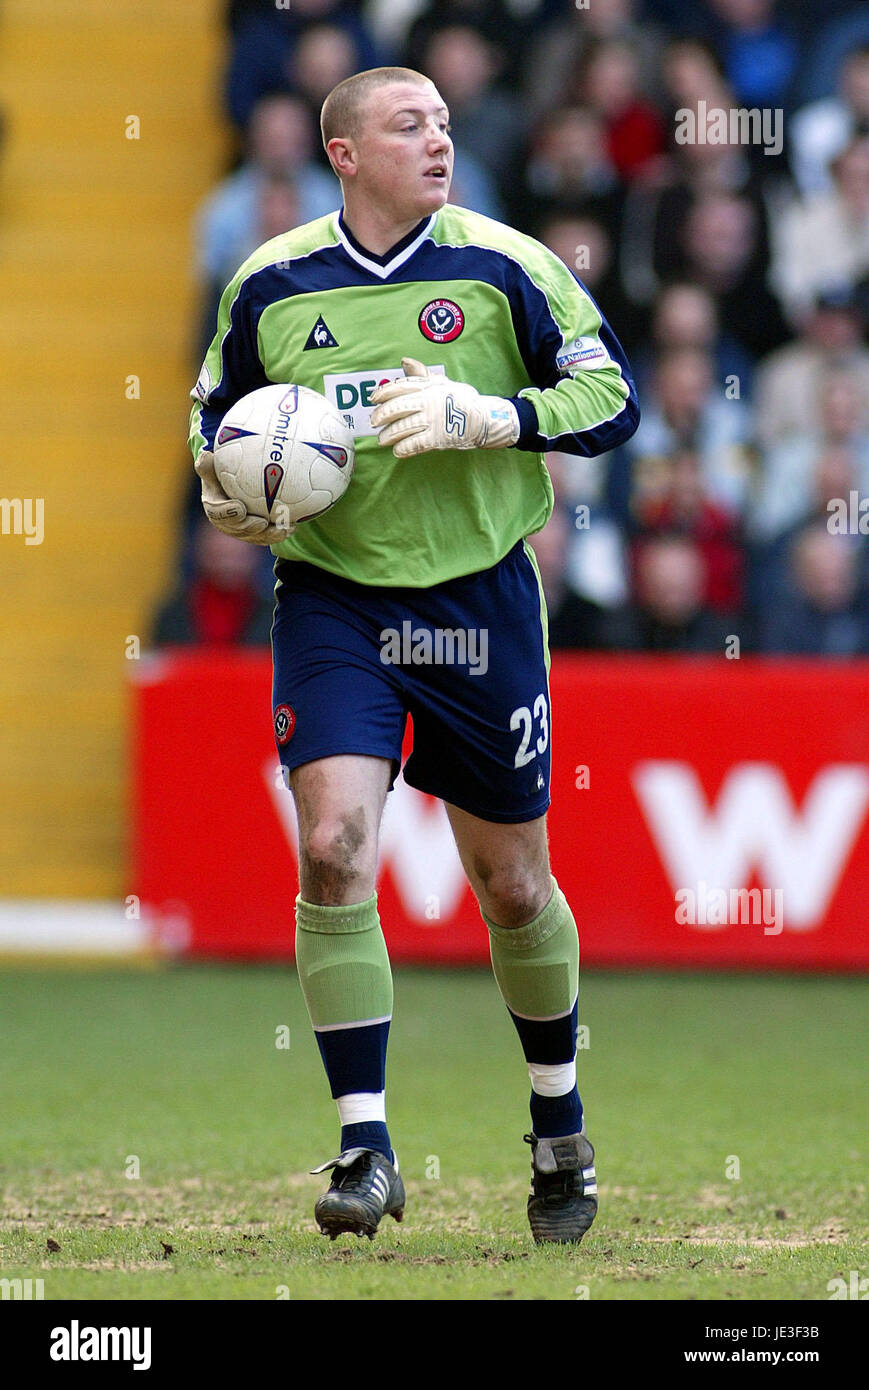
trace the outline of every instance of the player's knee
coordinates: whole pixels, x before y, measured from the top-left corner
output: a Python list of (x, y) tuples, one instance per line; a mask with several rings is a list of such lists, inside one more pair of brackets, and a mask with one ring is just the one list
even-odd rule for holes
[(308, 832), (301, 847), (302, 873), (306, 885), (305, 891), (317, 894), (312, 900), (324, 902), (341, 901), (345, 891), (354, 888), (361, 880), (373, 875), (375, 846), (367, 825), (364, 810), (360, 809), (354, 812), (341, 815), (333, 819), (320, 819)]
[(485, 885), (482, 904), (485, 914), (490, 920), (503, 927), (520, 927), (531, 921), (542, 912), (552, 893), (551, 880), (548, 874), (544, 877), (520, 865), (513, 864), (491, 870)]

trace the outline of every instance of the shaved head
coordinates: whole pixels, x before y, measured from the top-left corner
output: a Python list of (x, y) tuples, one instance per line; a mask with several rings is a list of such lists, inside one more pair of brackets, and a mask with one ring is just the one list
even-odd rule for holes
[(380, 67), (358, 73), (339, 83), (326, 98), (321, 111), (321, 129), (324, 148), (328, 147), (329, 141), (334, 138), (355, 138), (360, 129), (364, 108), (371, 93), (381, 87), (398, 83), (411, 83), (423, 87), (432, 86), (431, 80), (415, 70), (401, 67)]
[(449, 130), (449, 111), (432, 80), (415, 70), (399, 67), (382, 67), (360, 72), (336, 85), (322, 106), (321, 121), (324, 144), (332, 168), (342, 185), (345, 224), (368, 250), (381, 255), (422, 219), (439, 210), (447, 201), (455, 156)]

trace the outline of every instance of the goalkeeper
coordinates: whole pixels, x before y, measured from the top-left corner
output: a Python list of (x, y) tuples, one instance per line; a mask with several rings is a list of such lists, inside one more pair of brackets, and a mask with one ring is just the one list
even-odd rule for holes
[[(581, 1241), (597, 1210), (594, 1158), (576, 1082), (579, 948), (575, 919), (550, 870), (546, 826), (550, 772), (550, 715), (545, 604), (528, 536), (544, 526), (554, 503), (543, 454), (551, 448), (591, 457), (623, 443), (638, 426), (636, 395), (624, 354), (593, 300), (562, 262), (537, 241), (447, 202), (454, 160), (446, 107), (432, 82), (407, 68), (363, 71), (338, 85), (323, 104), (323, 142), (343, 191), (343, 210), (275, 238), (247, 259), (222, 296), (217, 331), (195, 388), (190, 435), (206, 513), (218, 528), (273, 549), (277, 584), (273, 633), (275, 742), (297, 807), (300, 835), (295, 954), (299, 978), (341, 1124), (340, 1153), (315, 1172), (331, 1170), (330, 1185), (314, 1209), (321, 1230), (373, 1235), (384, 1213), (401, 1220), (406, 1196), (385, 1115), (385, 1062), (394, 991), (375, 895), (378, 831), (386, 797), (399, 770), (407, 714), (413, 715), (414, 746), (403, 772), (408, 784), (441, 798), (488, 932), (494, 976), (518, 1032), (531, 1080), (531, 1231), (536, 1242)], [(289, 533), (247, 513), (219, 489), (212, 454), (216, 426), (241, 395), (273, 382), (294, 382), (320, 391), (341, 409), (358, 438), (353, 482), (338, 506)], [(407, 630), (425, 637), (411, 661), (387, 636)]]

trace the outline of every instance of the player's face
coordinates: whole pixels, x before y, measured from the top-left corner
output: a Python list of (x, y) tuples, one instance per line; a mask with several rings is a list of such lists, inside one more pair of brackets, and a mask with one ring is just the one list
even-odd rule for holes
[(395, 83), (375, 90), (369, 97), (356, 143), (358, 167), (356, 190), (371, 200), (382, 214), (391, 215), (396, 223), (419, 220), (442, 207), (447, 200), (453, 169), (453, 146), (449, 134), (449, 114), (435, 86), (406, 83)]

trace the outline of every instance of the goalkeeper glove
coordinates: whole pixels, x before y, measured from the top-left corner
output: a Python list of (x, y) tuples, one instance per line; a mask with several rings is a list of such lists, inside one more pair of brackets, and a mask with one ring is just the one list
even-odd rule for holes
[(217, 478), (213, 453), (204, 449), (194, 463), (195, 469), (201, 480), (201, 500), (207, 519), (219, 530), (225, 534), (259, 545), (269, 546), (279, 543), (295, 530), (295, 524), (289, 522), (283, 527), (271, 523), (263, 518), (249, 514), (243, 502), (228, 496)]
[(430, 374), (428, 368), (412, 358), (402, 358), (405, 377), (379, 386), (370, 396), (376, 407), (371, 416), (371, 425), (378, 433), (379, 445), (392, 447), (396, 458), (405, 458), (433, 450), (454, 449), (503, 448), (516, 443), (520, 433), (519, 417), (514, 404), (506, 398), (480, 395), (472, 385), (454, 382), (443, 376)]

